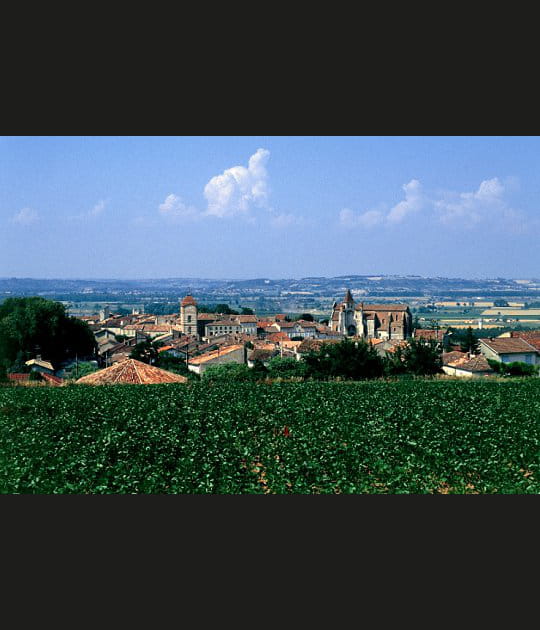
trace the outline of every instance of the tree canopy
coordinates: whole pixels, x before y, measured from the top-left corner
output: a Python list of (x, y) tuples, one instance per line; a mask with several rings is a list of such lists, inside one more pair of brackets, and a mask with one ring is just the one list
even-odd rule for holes
[(55, 367), (64, 360), (77, 355), (81, 357), (92, 356), (96, 346), (93, 333), (85, 322), (67, 315), (63, 304), (39, 297), (24, 297), (20, 298), (8, 298), (0, 306), (0, 360), (4, 365), (11, 366), (14, 362), (27, 360), (39, 354), (45, 359), (53, 363)]

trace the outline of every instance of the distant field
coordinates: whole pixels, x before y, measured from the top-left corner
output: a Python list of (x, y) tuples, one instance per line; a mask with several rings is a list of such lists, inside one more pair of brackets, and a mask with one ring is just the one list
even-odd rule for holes
[(415, 380), (402, 382), (237, 384), (213, 386), (202, 383), (182, 385), (40, 388), (0, 388), (0, 492), (5, 493), (408, 493), (540, 493), (540, 378), (512, 381), (472, 382)]

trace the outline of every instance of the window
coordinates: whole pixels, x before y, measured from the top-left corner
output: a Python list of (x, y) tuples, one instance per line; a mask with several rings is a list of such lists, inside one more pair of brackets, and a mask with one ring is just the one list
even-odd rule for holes
[(190, 315), (187, 316), (187, 321), (190, 322), (191, 322), (192, 318), (192, 316)]
[(533, 363), (533, 359), (532, 355), (525, 355), (525, 362), (530, 364)]

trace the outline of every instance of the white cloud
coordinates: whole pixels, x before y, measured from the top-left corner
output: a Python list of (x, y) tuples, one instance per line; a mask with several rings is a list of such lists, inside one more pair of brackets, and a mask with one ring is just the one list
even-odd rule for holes
[(423, 196), (422, 186), (418, 180), (414, 179), (404, 185), (403, 188), (405, 192), (405, 200), (401, 201), (391, 209), (387, 217), (387, 221), (390, 223), (398, 223), (404, 220), (409, 214), (418, 212), (424, 207), (426, 202)]
[(476, 192), (448, 193), (442, 199), (435, 201), (435, 209), (441, 222), (448, 225), (457, 224), (466, 227), (476, 225), (484, 220), (495, 222), (515, 219), (518, 213), (510, 207), (504, 198), (505, 188), (497, 177), (482, 181)]
[(241, 214), (248, 215), (254, 206), (263, 207), (267, 205), (269, 192), (268, 181), (268, 173), (266, 167), (270, 154), (268, 150), (260, 148), (249, 158), (248, 168), (241, 166), (235, 166), (225, 170), (222, 174), (212, 177), (205, 187), (204, 194), (208, 203), (206, 214), (222, 218)]
[(161, 215), (175, 221), (191, 219), (196, 218), (199, 213), (193, 206), (189, 206), (184, 203), (180, 197), (174, 194), (169, 194), (163, 203), (159, 205), (159, 211)]
[(101, 214), (105, 208), (107, 202), (104, 200), (100, 200), (93, 208), (88, 211), (88, 215), (91, 216), (97, 216)]
[(521, 234), (537, 223), (521, 211), (511, 207), (506, 198), (507, 192), (518, 189), (519, 183), (516, 177), (506, 178), (503, 183), (499, 178), (495, 177), (481, 182), (477, 190), (473, 192), (455, 192), (451, 191), (439, 192), (428, 197), (424, 192), (421, 183), (415, 179), (404, 185), (405, 198), (388, 211), (384, 210), (372, 210), (362, 213), (356, 213), (346, 207), (339, 212), (339, 223), (345, 227), (371, 228), (380, 225), (396, 225), (405, 221), (412, 215), (422, 211), (428, 220), (437, 221), (449, 226), (471, 228), (483, 223), (490, 228), (501, 229)]
[(39, 217), (37, 211), (27, 207), (22, 209), (12, 217), (11, 221), (18, 224), (23, 225), (30, 225), (37, 222)]

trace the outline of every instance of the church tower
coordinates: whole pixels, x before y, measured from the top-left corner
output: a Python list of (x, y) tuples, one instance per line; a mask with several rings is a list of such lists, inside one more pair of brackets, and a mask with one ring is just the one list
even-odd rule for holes
[(339, 332), (344, 335), (353, 336), (357, 334), (357, 328), (355, 318), (355, 303), (353, 298), (349, 289), (347, 289), (344, 299), (341, 303), (334, 302), (332, 316), (330, 322), (331, 329)]
[(191, 295), (187, 295), (181, 300), (180, 307), (180, 324), (182, 332), (189, 335), (197, 335), (197, 304), (195, 300)]

